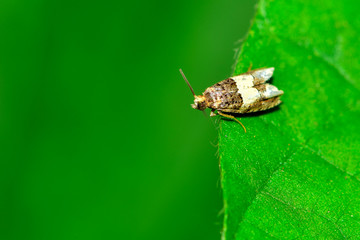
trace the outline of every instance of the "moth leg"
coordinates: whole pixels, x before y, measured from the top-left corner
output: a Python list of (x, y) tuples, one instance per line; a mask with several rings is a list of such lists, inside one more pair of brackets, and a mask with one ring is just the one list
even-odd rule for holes
[(213, 117), (217, 115), (215, 112), (215, 109), (212, 109), (210, 113), (210, 117)]
[(220, 111), (217, 112), (217, 113), (222, 116), (228, 118), (229, 118), (238, 122), (243, 128), (246, 134), (246, 129), (244, 125), (237, 119), (233, 116), (231, 115), (226, 114)]
[(250, 72), (252, 68), (253, 64), (251, 61), (248, 69), (247, 72)]

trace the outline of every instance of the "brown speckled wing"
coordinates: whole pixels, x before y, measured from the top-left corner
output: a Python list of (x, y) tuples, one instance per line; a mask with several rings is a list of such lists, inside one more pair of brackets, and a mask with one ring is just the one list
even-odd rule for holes
[(238, 93), (238, 89), (235, 81), (231, 78), (224, 80), (206, 89), (204, 93), (203, 94), (205, 97), (209, 107), (213, 109), (239, 109), (241, 106), (243, 102), (241, 96), (242, 95)]

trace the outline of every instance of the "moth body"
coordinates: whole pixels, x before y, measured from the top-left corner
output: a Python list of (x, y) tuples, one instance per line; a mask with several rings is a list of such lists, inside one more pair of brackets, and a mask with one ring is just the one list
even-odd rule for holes
[(278, 89), (276, 86), (266, 83), (272, 76), (274, 71), (273, 67), (270, 68), (263, 68), (250, 71), (221, 81), (206, 89), (203, 93), (203, 95), (195, 95), (193, 90), (180, 69), (180, 71), (188, 84), (194, 96), (194, 103), (191, 107), (202, 111), (208, 108), (212, 109), (211, 116), (215, 116), (214, 111), (223, 116), (231, 118), (241, 123), (234, 117), (225, 113), (237, 113), (241, 114), (266, 110), (275, 107), (281, 103), (280, 96), (283, 95), (283, 91)]
[(271, 77), (274, 71), (274, 68), (264, 68), (262, 69), (258, 69), (236, 76), (232, 77), (217, 83), (206, 89), (202, 95), (195, 96), (194, 104), (192, 106), (196, 109), (203, 110), (207, 108), (224, 112), (233, 113), (245, 113), (261, 111), (269, 109), (278, 105), (281, 103), (280, 96), (284, 93), (273, 85), (266, 83)]

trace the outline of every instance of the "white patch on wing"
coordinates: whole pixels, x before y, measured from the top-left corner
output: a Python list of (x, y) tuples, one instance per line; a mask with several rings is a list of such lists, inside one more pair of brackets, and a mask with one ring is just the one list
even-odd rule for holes
[(255, 70), (252, 74), (254, 77), (259, 79), (263, 81), (265, 81), (269, 80), (272, 76), (274, 71), (274, 67), (270, 67), (272, 68), (267, 68), (263, 69)]
[(269, 84), (265, 84), (266, 88), (266, 90), (262, 93), (263, 97), (267, 99), (279, 96), (283, 94), (284, 92), (282, 90), (278, 90), (278, 88), (273, 85)]
[(254, 77), (250, 74), (242, 74), (244, 75), (240, 75), (232, 77), (236, 84), (238, 89), (244, 89), (249, 88), (254, 86)]
[(257, 101), (260, 97), (261, 96), (259, 91), (255, 88), (247, 88), (245, 89), (240, 89), (239, 88), (238, 93), (240, 93), (243, 101), (243, 106), (241, 107), (246, 107), (251, 104)]

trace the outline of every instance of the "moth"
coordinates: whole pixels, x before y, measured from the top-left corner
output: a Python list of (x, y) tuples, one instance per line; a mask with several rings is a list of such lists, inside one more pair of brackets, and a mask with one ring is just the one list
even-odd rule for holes
[(272, 76), (275, 69), (273, 66), (269, 68), (262, 68), (253, 70), (249, 70), (245, 73), (223, 80), (206, 89), (202, 95), (196, 95), (188, 80), (181, 69), (179, 70), (190, 89), (194, 97), (194, 104), (191, 104), (192, 108), (203, 111), (207, 108), (211, 108), (210, 116), (215, 116), (218, 114), (222, 116), (236, 121), (241, 124), (246, 133), (246, 128), (240, 121), (230, 114), (242, 114), (261, 111), (269, 109), (279, 105), (281, 102), (280, 97), (284, 92), (273, 85), (266, 83)]

